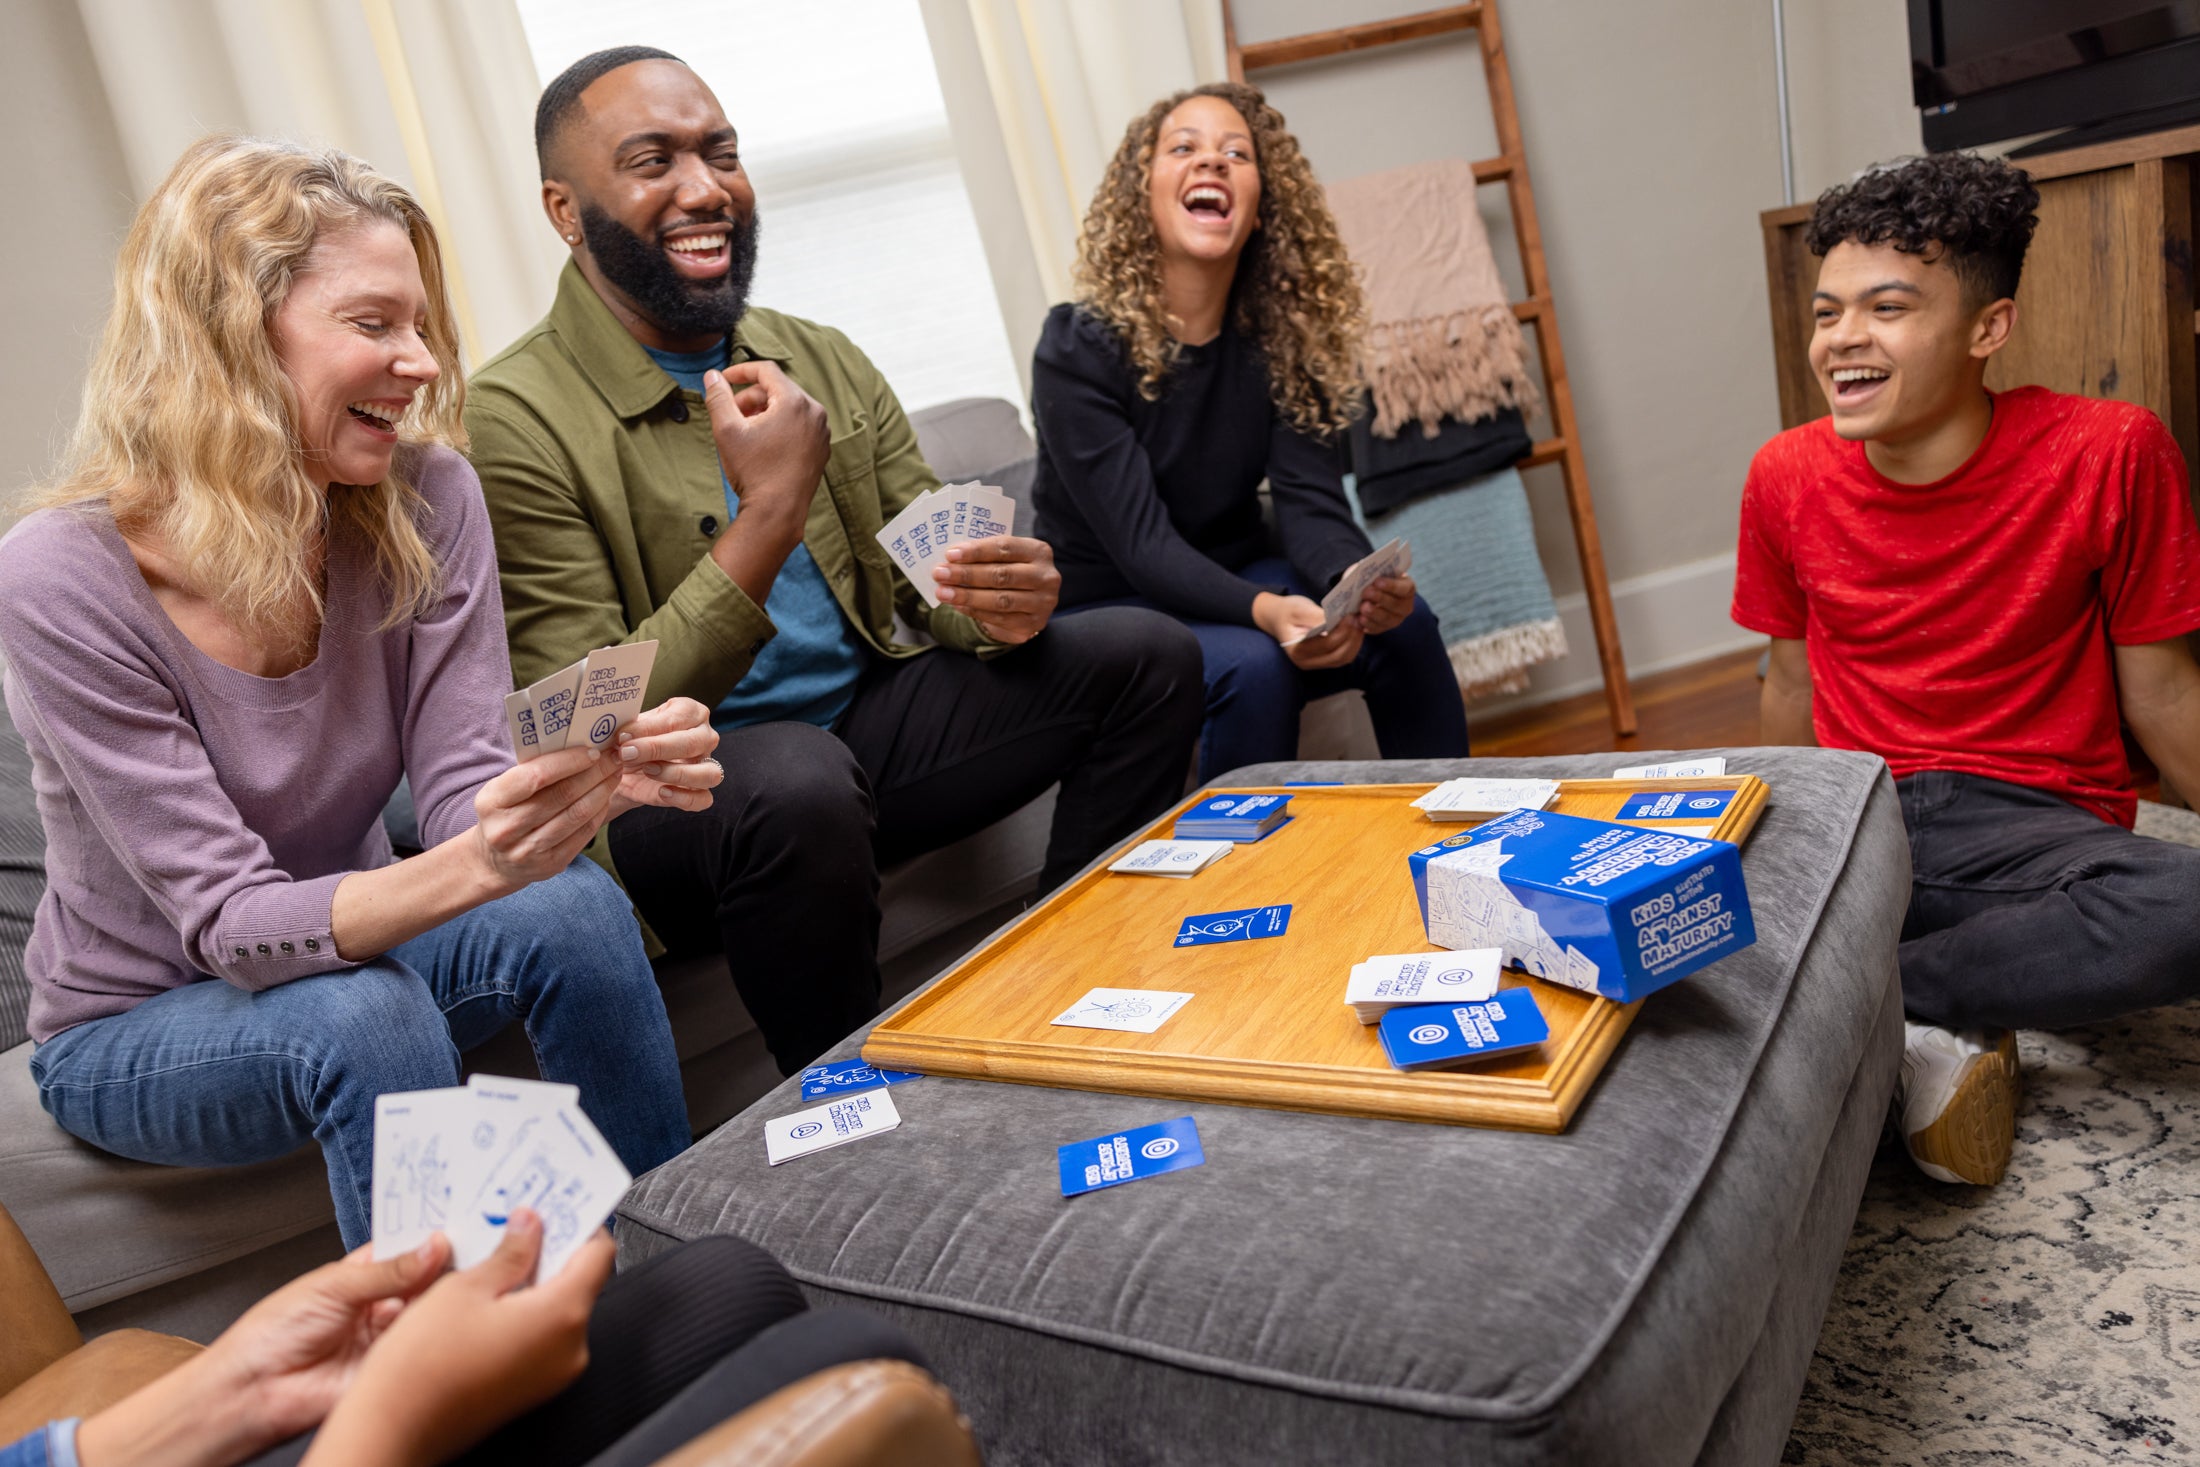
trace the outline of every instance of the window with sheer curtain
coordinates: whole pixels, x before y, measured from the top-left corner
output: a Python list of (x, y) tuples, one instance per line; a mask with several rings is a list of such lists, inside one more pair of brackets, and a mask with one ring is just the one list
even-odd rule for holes
[(711, 86), (739, 134), (743, 161), (756, 188), (761, 234), (753, 302), (840, 328), (879, 366), (908, 410), (966, 396), (999, 396), (1022, 405), (1016, 363), (1003, 326), (972, 211), (955, 160), (918, 0), (805, 0), (796, 4), (725, 0), (517, 0), (538, 75), (544, 84), (584, 54), (616, 45), (649, 44), (680, 56)]

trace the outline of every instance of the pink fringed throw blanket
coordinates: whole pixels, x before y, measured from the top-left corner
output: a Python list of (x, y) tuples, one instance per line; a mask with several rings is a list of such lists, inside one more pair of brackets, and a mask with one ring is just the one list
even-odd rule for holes
[(1393, 438), (1407, 421), (1418, 421), (1430, 437), (1446, 415), (1470, 422), (1511, 406), (1533, 415), (1540, 399), (1528, 371), (1520, 326), (1510, 308), (1478, 210), (1471, 163), (1447, 160), (1399, 168), (1331, 185), (1327, 194), (1347, 251), (1363, 269), (1372, 325), (1361, 369), (1373, 397), (1376, 435)]

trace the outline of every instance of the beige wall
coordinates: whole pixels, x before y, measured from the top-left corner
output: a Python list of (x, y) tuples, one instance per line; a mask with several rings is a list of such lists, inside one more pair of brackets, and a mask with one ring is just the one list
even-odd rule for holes
[(114, 258), (134, 207), (128, 174), (76, 7), (70, 0), (10, 0), (0, 7), (0, 136), (9, 139), (6, 193), (13, 206), (0, 261), (0, 321), (5, 321), (7, 349), (0, 353), (0, 503), (49, 472), (75, 414), (81, 374), (106, 310)]

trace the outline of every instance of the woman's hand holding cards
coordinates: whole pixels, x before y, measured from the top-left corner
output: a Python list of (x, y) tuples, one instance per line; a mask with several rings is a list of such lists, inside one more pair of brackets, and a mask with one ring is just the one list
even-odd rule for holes
[(1358, 610), (1358, 621), (1366, 635), (1378, 635), (1395, 628), (1412, 612), (1416, 593), (1415, 583), (1410, 576), (1404, 574), (1377, 578), (1368, 585)]
[(599, 748), (574, 746), (550, 752), (514, 766), (484, 784), (475, 796), (477, 823), (472, 834), (492, 881), (506, 894), (560, 873), (586, 847), (610, 814), (626, 768)]
[(1304, 596), (1281, 596), (1264, 591), (1255, 597), (1252, 612), (1257, 627), (1277, 641), (1293, 664), (1304, 670), (1321, 670), (1345, 665), (1357, 657), (1364, 632), (1356, 620), (1347, 618), (1325, 636), (1312, 635), (1324, 624), (1325, 614), (1321, 605)]
[(712, 791), (724, 778), (724, 768), (712, 757), (719, 739), (709, 720), (709, 709), (696, 700), (677, 696), (639, 715), (617, 735), (616, 749), (622, 772), (610, 814), (613, 818), (631, 808), (666, 807), (698, 812), (711, 807)]

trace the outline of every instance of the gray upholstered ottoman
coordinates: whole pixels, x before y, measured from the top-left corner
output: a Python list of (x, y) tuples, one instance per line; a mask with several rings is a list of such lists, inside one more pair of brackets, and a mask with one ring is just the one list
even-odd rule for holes
[[(1778, 1458), (1893, 1084), (1900, 1048), (1895, 946), (1909, 888), (1906, 840), (1891, 785), (1878, 759), (1820, 750), (1734, 750), (1732, 766), (1767, 779), (1773, 803), (1744, 854), (1758, 944), (1651, 998), (1566, 1135), (1550, 1137), (931, 1078), (896, 1088), (900, 1130), (771, 1169), (761, 1124), (802, 1104), (788, 1084), (637, 1185), (620, 1212), (626, 1260), (713, 1230), (742, 1233), (779, 1255), (817, 1298), (886, 1313), (919, 1340), (972, 1416), (994, 1464), (1195, 1462), (1764, 1463)], [(1199, 1118), (1206, 1166), (1065, 1201), (1056, 1180), (1056, 1145), (1189, 1112)], [(1228, 781), (1434, 779), (1461, 765), (1265, 765)], [(1475, 773), (1607, 775), (1620, 759), (1473, 761)]]

